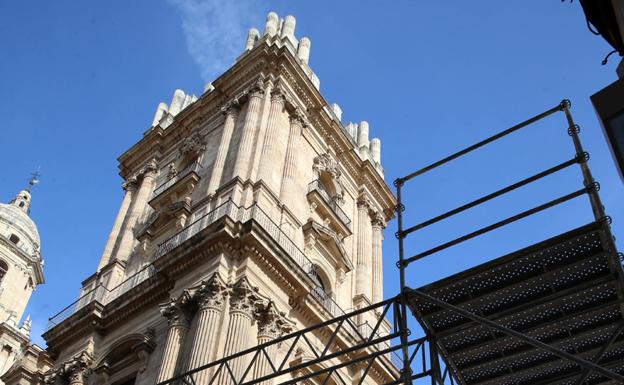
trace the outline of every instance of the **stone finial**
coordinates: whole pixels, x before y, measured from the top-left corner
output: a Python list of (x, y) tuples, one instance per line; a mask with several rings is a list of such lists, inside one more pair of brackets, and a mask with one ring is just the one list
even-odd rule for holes
[(159, 123), (163, 117), (168, 111), (168, 107), (166, 103), (162, 102), (161, 101), (158, 106), (155, 113), (152, 124), (152, 128), (153, 127), (159, 124)]
[(307, 64), (308, 64), (309, 60), (310, 50), (311, 45), (311, 41), (308, 37), (304, 37), (299, 40), (299, 41), (297, 49), (297, 57), (303, 62)]
[(204, 92), (207, 93), (205, 92), (210, 92), (214, 90), (215, 88), (211, 82), (210, 82), (206, 84), (204, 88)]
[(283, 21), (281, 32), (281, 38), (288, 38), (296, 47), (297, 43), (295, 36), (295, 31), (296, 21), (295, 17), (291, 15), (287, 15)]
[(358, 127), (358, 132), (357, 141), (358, 147), (368, 147), (369, 143), (369, 125), (367, 121), (361, 121)]
[(266, 35), (273, 36), (277, 34), (278, 30), (279, 20), (279, 16), (274, 12), (268, 12), (265, 26), (264, 35)]
[(255, 45), (255, 44), (259, 37), (259, 31), (255, 28), (251, 28), (248, 32), (247, 40), (246, 42), (245, 51), (248, 51), (252, 49)]
[(186, 96), (184, 92), (185, 91), (179, 90), (181, 89), (176, 89), (174, 92), (169, 108), (169, 113), (174, 116), (178, 114), (182, 109), (183, 108), (184, 100)]
[(337, 103), (333, 103), (330, 107), (333, 112), (338, 119), (338, 121), (341, 121), (342, 117), (342, 110), (338, 104)]
[(380, 163), (381, 139), (377, 138), (373, 138), (370, 142), (370, 150), (371, 156), (374, 162), (379, 163)]

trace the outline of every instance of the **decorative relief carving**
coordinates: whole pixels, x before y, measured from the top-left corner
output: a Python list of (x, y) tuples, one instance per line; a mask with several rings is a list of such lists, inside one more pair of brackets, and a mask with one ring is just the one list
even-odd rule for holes
[(126, 180), (122, 185), (122, 189), (127, 191), (130, 190), (135, 191), (138, 186), (138, 182), (136, 177), (134, 176), (132, 176)]
[(178, 172), (177, 168), (174, 162), (171, 162), (168, 167), (167, 178), (169, 178), (169, 179), (174, 177), (177, 176)]
[(173, 298), (167, 303), (160, 305), (160, 311), (163, 317), (165, 317), (171, 327), (182, 327), (189, 328), (191, 319), (188, 307), (189, 302), (188, 293), (185, 293), (177, 299)]
[(195, 133), (195, 134), (189, 137), (185, 138), (180, 147), (179, 151), (182, 158), (195, 157), (199, 156), (206, 148), (206, 144), (205, 140), (199, 133)]
[(261, 338), (275, 339), (286, 333), (291, 332), (294, 328), (294, 322), (288, 320), (285, 313), (277, 310), (273, 302), (271, 302), (257, 310), (255, 315), (258, 323), (258, 337)]
[(322, 180), (324, 179), (330, 183), (333, 191), (325, 191), (331, 196), (329, 197), (337, 203), (342, 203), (344, 198), (344, 187), (341, 178), (342, 174), (338, 164), (329, 153), (323, 153), (314, 158), (313, 163), (313, 170), (318, 180)]
[(230, 312), (243, 314), (250, 318), (252, 318), (255, 311), (262, 303), (262, 299), (258, 294), (258, 288), (251, 286), (246, 278), (242, 278), (232, 286), (230, 300)]
[(80, 384), (85, 384), (87, 376), (89, 375), (91, 371), (90, 367), (93, 362), (93, 358), (88, 352), (83, 351), (64, 363), (57, 369), (52, 369), (44, 374), (44, 383), (47, 385), (55, 385), (61, 379), (65, 379), (71, 384), (79, 385)]
[(207, 308), (221, 311), (227, 295), (227, 287), (218, 274), (214, 274), (209, 280), (202, 281), (199, 285), (194, 288), (190, 289), (194, 300), (201, 310)]

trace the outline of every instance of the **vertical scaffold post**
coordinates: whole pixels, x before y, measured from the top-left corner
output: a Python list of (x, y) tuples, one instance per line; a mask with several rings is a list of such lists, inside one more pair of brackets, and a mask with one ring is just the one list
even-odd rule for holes
[(407, 324), (407, 300), (408, 300), (405, 282), (404, 246), (403, 237), (403, 216), (404, 206), (402, 202), (401, 192), (404, 180), (400, 178), (393, 181), (397, 191), (397, 204), (396, 208), (398, 229), (396, 235), (399, 242), (399, 260), (397, 264), (400, 274), (400, 303), (399, 328), (403, 364), (402, 373), (404, 384), (409, 385), (412, 383), (410, 361), (408, 347), (408, 338), (410, 333)]
[(588, 195), (594, 218), (596, 222), (601, 223), (605, 234), (604, 241), (608, 252), (615, 252), (616, 248), (613, 236), (610, 227), (610, 219), (605, 213), (604, 208), (599, 195), (599, 185), (594, 179), (587, 162), (589, 155), (584, 150), (579, 137), (580, 127), (574, 121), (570, 112), (571, 102), (566, 99), (560, 103), (561, 108), (565, 114), (568, 125), (568, 133), (573, 142), (577, 158), (580, 159), (579, 164), (583, 178), (583, 182), (588, 191)]

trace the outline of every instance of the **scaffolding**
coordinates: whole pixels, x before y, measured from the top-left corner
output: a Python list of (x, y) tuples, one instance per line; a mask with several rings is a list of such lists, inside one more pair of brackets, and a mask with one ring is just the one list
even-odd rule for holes
[[(400, 291), (395, 297), (348, 313), (188, 371), (159, 384), (223, 385), (284, 384), (306, 383), (352, 385), (365, 383), (368, 376), (377, 376), (372, 382), (390, 384), (411, 384), (414, 380), (429, 377), (432, 385), (457, 384), (467, 385), (624, 384), (624, 275), (621, 257), (617, 252), (610, 226), (598, 193), (599, 185), (595, 182), (588, 165), (589, 155), (583, 148), (579, 137), (580, 127), (573, 122), (569, 101), (564, 100), (557, 106), (395, 181), (397, 201), (398, 242)], [(406, 226), (403, 198), (407, 183), (417, 177), (556, 113), (563, 113), (575, 153), (573, 158), (416, 225)], [(420, 288), (411, 288), (406, 281), (406, 270), (411, 263), (583, 195), (588, 196), (594, 220), (588, 224)], [(407, 255), (405, 239), (417, 231), (574, 165), (579, 165), (584, 185), (577, 190), (414, 255)], [(413, 316), (424, 332), (424, 336), (413, 337), (407, 322)], [(277, 358), (271, 357), (277, 346), (287, 346), (286, 353)], [(393, 317), (392, 327), (388, 332), (382, 325), (391, 313)], [(361, 319), (376, 319), (368, 328), (362, 328)], [(236, 374), (232, 367), (245, 368)]]

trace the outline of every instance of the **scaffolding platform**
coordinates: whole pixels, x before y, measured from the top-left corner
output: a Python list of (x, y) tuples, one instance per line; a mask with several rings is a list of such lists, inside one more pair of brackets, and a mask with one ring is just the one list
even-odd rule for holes
[[(514, 330), (564, 351), (593, 362), (599, 357), (599, 365), (619, 374), (624, 373), (624, 296), (621, 265), (618, 255), (605, 249), (605, 237), (611, 236), (601, 223), (594, 222), (422, 287), (418, 291)], [(451, 310), (413, 296), (408, 304), (429, 337), (436, 341), (440, 352), (460, 383), (469, 385), (576, 384), (583, 375), (587, 384), (618, 383), (595, 373), (590, 374), (575, 363), (501, 332)]]

